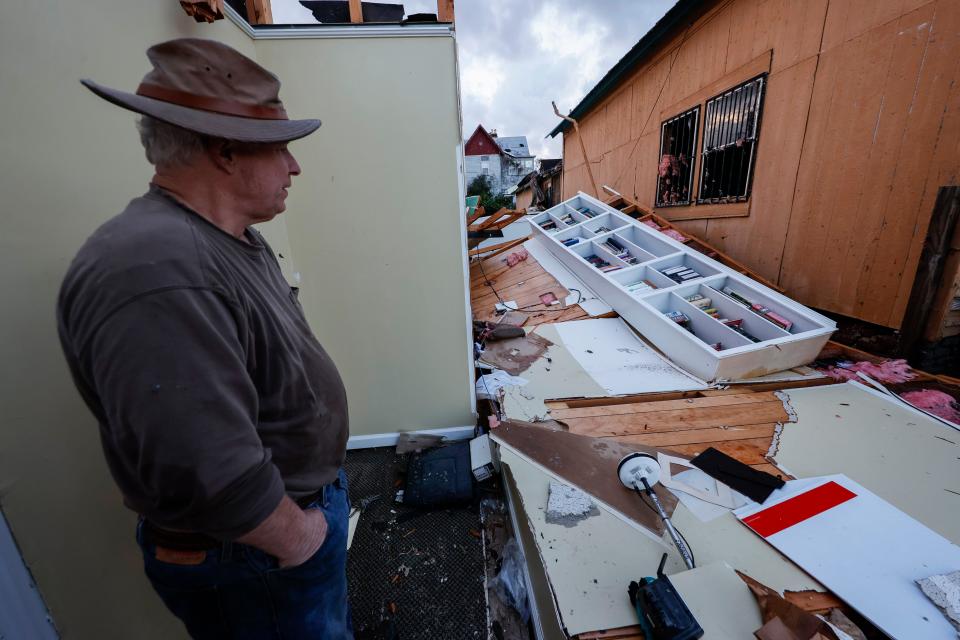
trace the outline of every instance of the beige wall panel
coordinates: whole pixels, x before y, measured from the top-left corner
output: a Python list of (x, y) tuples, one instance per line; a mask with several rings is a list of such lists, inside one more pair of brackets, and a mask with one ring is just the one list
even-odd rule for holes
[(465, 303), (460, 210), (456, 156), (460, 136), (453, 38), (365, 38), (359, 39), (257, 40), (258, 60), (283, 78), (286, 100), (299, 113), (315, 115), (324, 122), (318, 133), (292, 146), (304, 172), (294, 183), (285, 220), (297, 269), (302, 273), (300, 298), (316, 334), (335, 360), (348, 388), (352, 435), (472, 425), (468, 319)]
[(62, 3), (16, 0), (5, 7), (8, 18), (0, 26), (0, 84), (3, 88), (0, 179), (5, 200), (0, 248), (5, 261), (0, 273), (0, 293), (4, 301), (0, 355), (0, 406), (4, 407), (0, 442), (0, 503), (63, 638), (185, 638), (180, 624), (168, 614), (142, 575), (142, 561), (134, 540), (135, 515), (124, 508), (103, 458), (96, 424), (72, 384), (57, 340), (54, 309), (61, 278), (75, 252), (97, 226), (122, 210), (126, 203), (146, 190), (151, 173), (136, 134), (133, 114), (98, 99), (77, 83), (83, 76), (132, 92), (150, 66), (144, 54), (147, 45), (179, 36), (215, 37), (254, 56), (252, 42), (230, 22), (198, 26), (175, 2), (102, 0)]
[(810, 58), (803, 62), (770, 76), (763, 111), (763, 120), (770, 126), (762, 126), (754, 176), (754, 186), (751, 197), (749, 218), (713, 219), (709, 221), (706, 239), (726, 253), (736, 256), (745, 264), (773, 282), (777, 281), (788, 227), (797, 171), (803, 141), (817, 59)]

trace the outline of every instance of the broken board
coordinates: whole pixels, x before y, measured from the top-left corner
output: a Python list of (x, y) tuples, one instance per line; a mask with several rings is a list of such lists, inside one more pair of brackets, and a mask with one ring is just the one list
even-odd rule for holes
[[(570, 434), (528, 424), (506, 421), (489, 434), (494, 441), (536, 464), (548, 473), (589, 494), (610, 511), (634, 526), (660, 536), (664, 530), (663, 524), (656, 512), (644, 505), (636, 494), (622, 485), (617, 474), (618, 463), (624, 456), (637, 451), (648, 453), (656, 457), (657, 449), (630, 445)], [(655, 490), (665, 510), (671, 514), (677, 503), (677, 498), (661, 485)]]

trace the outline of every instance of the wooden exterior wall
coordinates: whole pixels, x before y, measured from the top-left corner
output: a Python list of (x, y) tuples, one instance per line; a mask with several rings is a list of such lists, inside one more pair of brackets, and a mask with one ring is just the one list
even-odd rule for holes
[[(658, 208), (656, 212), (701, 237), (783, 287), (792, 296), (809, 305), (895, 328), (902, 322), (938, 186), (958, 184), (960, 169), (960, 1), (948, 0), (727, 0), (716, 2), (667, 42), (579, 121), (596, 179), (654, 209), (661, 122), (761, 72), (768, 72), (751, 198), (746, 203)], [(580, 151), (572, 134), (564, 136), (564, 198), (591, 189)]]

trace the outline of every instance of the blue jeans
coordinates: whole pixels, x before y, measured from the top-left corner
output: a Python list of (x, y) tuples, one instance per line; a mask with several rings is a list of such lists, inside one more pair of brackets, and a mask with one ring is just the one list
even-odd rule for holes
[(207, 551), (205, 560), (195, 565), (173, 564), (157, 560), (154, 545), (145, 542), (139, 526), (137, 538), (143, 552), (146, 575), (165, 604), (185, 625), (192, 638), (200, 639), (254, 639), (297, 640), (302, 639), (349, 640), (353, 638), (345, 572), (348, 519), (350, 506), (345, 472), (341, 470), (336, 481), (325, 488), (322, 496), (308, 507), (322, 509), (328, 524), (327, 537), (320, 549), (304, 564), (291, 568), (279, 568), (275, 558), (254, 547), (237, 543), (225, 543), (219, 548)]

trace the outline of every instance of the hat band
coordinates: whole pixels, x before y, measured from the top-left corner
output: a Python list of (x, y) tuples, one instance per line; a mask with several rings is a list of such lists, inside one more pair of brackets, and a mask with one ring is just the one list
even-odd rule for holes
[(186, 107), (229, 115), (258, 119), (287, 120), (287, 115), (283, 107), (271, 107), (256, 105), (248, 105), (208, 96), (202, 96), (194, 94), (147, 83), (141, 83), (136, 91), (137, 95), (143, 96)]

